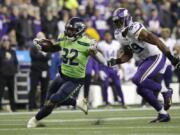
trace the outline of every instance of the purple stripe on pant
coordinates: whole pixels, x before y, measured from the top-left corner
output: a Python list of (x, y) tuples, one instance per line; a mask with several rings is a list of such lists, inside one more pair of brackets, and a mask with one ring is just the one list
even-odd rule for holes
[(153, 80), (153, 77), (155, 77), (163, 67), (165, 64), (166, 59), (164, 55), (160, 54), (162, 55), (158, 55), (149, 57), (142, 62), (139, 66), (136, 73), (132, 79), (133, 83), (135, 83), (139, 89), (139, 94), (143, 97), (144, 97), (147, 102), (154, 107), (157, 111), (161, 110), (162, 106), (157, 99), (157, 98), (153, 93), (154, 90), (160, 90), (161, 88), (161, 84)]
[(132, 79), (133, 83), (135, 83), (137, 86), (147, 88), (153, 90), (159, 90), (161, 89), (161, 85), (160, 84), (153, 81), (152, 78), (156, 76), (163, 67), (165, 64), (166, 59), (164, 55), (156, 55), (158, 56), (153, 56), (149, 57), (142, 62), (139, 66), (137, 70), (137, 71)]

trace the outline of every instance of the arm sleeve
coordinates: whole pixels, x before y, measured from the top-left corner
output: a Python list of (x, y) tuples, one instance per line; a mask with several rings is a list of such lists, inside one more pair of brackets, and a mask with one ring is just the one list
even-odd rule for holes
[(95, 59), (100, 63), (104, 65), (107, 65), (107, 61), (106, 60), (100, 51), (99, 52), (97, 48), (97, 44), (96, 40), (92, 40), (92, 41), (91, 45), (89, 49), (91, 51), (89, 51), (91, 56)]
[(60, 42), (63, 40), (64, 40), (64, 35), (62, 34), (61, 33), (58, 37), (57, 41), (52, 45), (45, 45), (43, 46), (42, 44), (42, 51), (47, 52), (56, 52), (61, 50)]
[(61, 47), (58, 45), (44, 45), (46, 46), (42, 46), (42, 51), (47, 52), (56, 52), (61, 50)]
[(31, 58), (34, 60), (38, 60), (45, 61), (49, 60), (50, 56), (49, 58), (49, 54), (45, 55), (42, 54), (42, 52), (40, 52), (37, 50), (35, 50), (37, 49), (32, 47), (30, 53)]

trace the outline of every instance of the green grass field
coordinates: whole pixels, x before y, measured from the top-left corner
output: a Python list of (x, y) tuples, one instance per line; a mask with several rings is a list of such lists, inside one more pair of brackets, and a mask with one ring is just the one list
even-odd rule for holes
[(28, 112), (6, 113), (0, 113), (0, 135), (180, 135), (180, 108), (176, 107), (171, 109), (170, 111), (172, 119), (170, 123), (159, 123), (149, 124), (148, 121), (152, 120), (156, 115), (155, 111), (151, 109), (141, 109), (143, 108), (135, 109), (131, 109), (123, 110), (119, 108), (111, 109), (104, 109), (90, 110), (89, 114), (85, 115), (79, 111), (74, 111), (70, 110), (66, 111), (56, 111), (47, 118), (42, 121), (42, 123), (46, 124), (46, 127), (42, 127), (31, 129), (26, 129), (26, 123), (29, 118), (34, 114)]

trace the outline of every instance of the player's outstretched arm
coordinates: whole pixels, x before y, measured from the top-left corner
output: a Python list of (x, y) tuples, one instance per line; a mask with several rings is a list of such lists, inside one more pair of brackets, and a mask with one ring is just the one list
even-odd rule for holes
[(151, 44), (155, 45), (165, 54), (168, 52), (170, 52), (169, 48), (160, 40), (157, 36), (150, 32), (145, 30), (146, 29), (142, 29), (139, 35), (138, 40), (147, 42)]
[(61, 50), (61, 47), (59, 45), (55, 44), (53, 44), (50, 40), (46, 39), (34, 39), (33, 42), (34, 46), (36, 46), (38, 50), (40, 50), (46, 52), (56, 52)]
[(96, 60), (100, 63), (107, 66), (107, 62), (103, 55), (102, 54), (102, 53), (97, 50), (96, 50), (92, 48), (89, 49), (89, 54)]
[(147, 42), (151, 44), (156, 45), (166, 56), (176, 68), (180, 68), (180, 60), (173, 56), (170, 52), (169, 48), (155, 35), (150, 32), (147, 31), (143, 29), (143, 31), (142, 29), (139, 35), (138, 40)]
[(97, 41), (94, 39), (91, 40), (91, 45), (88, 51), (89, 55), (90, 55), (96, 60), (100, 63), (107, 66), (107, 62), (103, 55), (98, 49), (97, 45)]

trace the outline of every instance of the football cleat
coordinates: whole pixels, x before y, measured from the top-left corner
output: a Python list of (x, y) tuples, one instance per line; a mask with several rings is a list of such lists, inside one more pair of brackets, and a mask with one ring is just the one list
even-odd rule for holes
[(38, 126), (38, 122), (35, 117), (33, 117), (28, 121), (27, 126), (27, 128), (34, 128)]
[(81, 110), (87, 115), (88, 113), (88, 103), (87, 99), (83, 98), (84, 99), (78, 99), (76, 102), (76, 106)]
[(149, 122), (152, 123), (165, 122), (169, 122), (170, 120), (170, 115), (168, 114), (161, 114), (159, 113), (157, 118)]
[(164, 101), (164, 109), (167, 110), (171, 107), (172, 103), (172, 97), (173, 91), (174, 90), (170, 89), (166, 92), (162, 92), (162, 94)]

